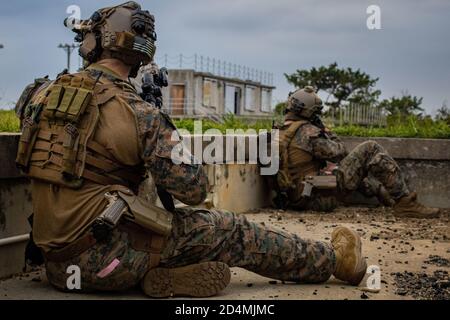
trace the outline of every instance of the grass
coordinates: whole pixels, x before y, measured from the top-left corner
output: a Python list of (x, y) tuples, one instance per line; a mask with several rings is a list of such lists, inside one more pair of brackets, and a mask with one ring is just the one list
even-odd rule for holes
[(19, 121), (15, 114), (14, 110), (0, 110), (0, 132), (19, 132), (20, 130), (20, 126)]
[(431, 119), (419, 119), (416, 117), (410, 117), (401, 120), (389, 118), (387, 127), (372, 127), (350, 126), (345, 126), (333, 128), (336, 133), (341, 136), (372, 137), (388, 137), (411, 138), (422, 138), (445, 139), (450, 139), (450, 126), (444, 121), (434, 121)]
[[(388, 127), (366, 127), (349, 125), (332, 128), (334, 132), (341, 136), (372, 137), (392, 137), (417, 138), (450, 139), (450, 126), (444, 121), (434, 121), (429, 118), (422, 119), (412, 116), (407, 118), (403, 118), (393, 117), (388, 120)], [(262, 120), (254, 122), (249, 122), (239, 118), (230, 115), (225, 117), (223, 123), (219, 123), (209, 120), (202, 120), (202, 127), (203, 131), (210, 129), (216, 129), (224, 133), (229, 129), (253, 129), (257, 130), (264, 129), (270, 130), (272, 126), (272, 120)], [(0, 132), (19, 132), (19, 122), (13, 110), (0, 110)], [(191, 119), (175, 120), (176, 127), (185, 129), (190, 132), (194, 132), (194, 120)]]
[[(352, 125), (339, 126), (331, 129), (341, 136), (370, 137), (428, 138), (441, 139), (450, 139), (450, 126), (444, 121), (434, 121), (428, 118), (422, 119), (413, 116), (406, 118), (389, 118), (387, 127), (368, 127)], [(219, 130), (224, 133), (226, 129), (247, 129), (252, 128), (256, 130), (263, 129), (271, 130), (272, 125), (272, 121), (267, 120), (254, 123), (249, 123), (244, 120), (236, 118), (232, 116), (227, 116), (223, 124), (219, 124), (209, 120), (203, 120), (202, 125), (203, 131), (213, 128)], [(174, 121), (178, 128), (182, 128), (192, 132), (194, 128), (194, 120), (190, 119)]]
[[(233, 129), (235, 130), (240, 129), (244, 130), (253, 129), (257, 131), (264, 129), (271, 130), (273, 124), (272, 120), (261, 120), (250, 122), (240, 118), (237, 118), (232, 115), (226, 115), (223, 120), (223, 123), (218, 123), (211, 120), (202, 120), (202, 128), (204, 132), (210, 129), (215, 129), (225, 134), (227, 129)], [(174, 120), (175, 125), (179, 128), (185, 129), (192, 133), (194, 130), (194, 120), (190, 119), (184, 119), (182, 120)]]

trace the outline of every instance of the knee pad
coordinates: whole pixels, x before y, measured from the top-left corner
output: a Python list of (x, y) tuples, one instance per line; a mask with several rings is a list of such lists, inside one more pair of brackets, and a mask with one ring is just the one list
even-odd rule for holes
[(389, 155), (385, 153), (377, 153), (373, 158), (368, 165), (368, 168), (372, 175), (379, 177), (383, 177), (389, 175), (389, 174), (393, 174), (400, 170), (397, 164), (393, 158)]

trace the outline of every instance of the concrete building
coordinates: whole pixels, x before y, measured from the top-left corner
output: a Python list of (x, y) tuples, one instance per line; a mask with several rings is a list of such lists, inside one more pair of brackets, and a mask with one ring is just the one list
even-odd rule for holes
[(190, 117), (197, 118), (208, 116), (219, 116), (230, 113), (235, 115), (253, 118), (270, 117), (273, 110), (272, 93), (275, 88), (273, 84), (273, 77), (271, 73), (206, 57), (196, 55), (189, 57), (181, 55), (173, 57), (165, 55), (157, 59), (159, 67), (166, 67), (169, 71), (169, 87), (163, 89), (164, 109), (174, 118)]
[(215, 115), (234, 114), (239, 116), (260, 117), (270, 116), (272, 112), (272, 92), (275, 87), (250, 80), (244, 80), (222, 76), (218, 76), (208, 72), (200, 72), (192, 70), (169, 69), (169, 87), (163, 90), (166, 111), (174, 117)]

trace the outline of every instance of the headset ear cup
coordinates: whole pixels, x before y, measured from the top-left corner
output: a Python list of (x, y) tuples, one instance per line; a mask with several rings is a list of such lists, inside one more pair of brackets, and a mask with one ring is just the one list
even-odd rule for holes
[(96, 39), (94, 34), (90, 33), (85, 36), (84, 40), (81, 45), (79, 51), (80, 55), (85, 59), (89, 61), (91, 61), (90, 57), (92, 57), (92, 52), (96, 49), (97, 43)]
[(93, 33), (89, 33), (85, 35), (84, 40), (81, 45), (79, 51), (80, 56), (91, 63), (96, 61), (100, 56), (102, 52), (101, 45), (101, 35)]
[(130, 71), (129, 77), (132, 78), (136, 78), (138, 74), (140, 67), (141, 69), (141, 64), (139, 64), (134, 66), (133, 66), (131, 70)]

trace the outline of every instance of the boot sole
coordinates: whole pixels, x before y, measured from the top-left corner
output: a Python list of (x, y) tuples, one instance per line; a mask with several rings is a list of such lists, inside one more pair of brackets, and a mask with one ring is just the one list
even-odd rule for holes
[(437, 212), (432, 214), (424, 215), (417, 214), (416, 212), (407, 212), (409, 211), (403, 212), (398, 212), (394, 210), (393, 215), (398, 218), (407, 218), (424, 219), (428, 219), (439, 218), (440, 216), (440, 211)]
[(156, 298), (164, 298), (178, 296), (200, 298), (214, 296), (227, 287), (231, 278), (231, 273), (229, 268), (226, 264), (219, 262), (206, 262), (204, 263), (196, 264), (178, 268), (157, 268), (148, 271), (142, 282), (142, 289), (148, 296)]
[(350, 229), (344, 227), (336, 229), (333, 233), (332, 238), (336, 238), (338, 234), (346, 234), (345, 238), (349, 239), (355, 245), (352, 249), (352, 255), (354, 260), (359, 262), (355, 267), (355, 272), (360, 269), (360, 271), (356, 273), (351, 277), (345, 280), (352, 286), (358, 286), (363, 279), (367, 271), (367, 263), (363, 257), (361, 252), (362, 244), (360, 236), (354, 231)]

